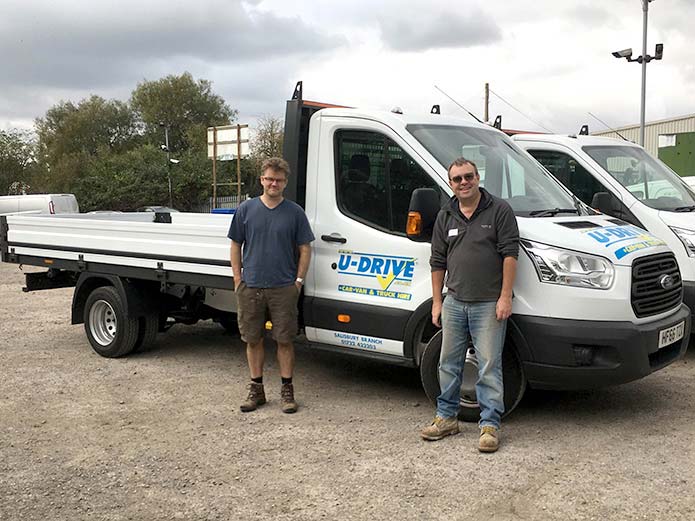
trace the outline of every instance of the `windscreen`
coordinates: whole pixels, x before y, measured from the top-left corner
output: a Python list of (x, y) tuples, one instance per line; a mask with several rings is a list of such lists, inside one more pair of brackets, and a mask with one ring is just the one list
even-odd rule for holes
[(478, 128), (444, 125), (408, 125), (407, 130), (446, 168), (457, 158), (464, 157), (476, 164), (481, 178), (481, 185), (492, 194), (506, 200), (518, 216), (541, 215), (547, 210), (552, 209), (574, 210), (575, 204), (571, 197), (552, 176), (524, 154), (507, 137), (496, 131)]
[(679, 176), (669, 169), (665, 165), (648, 154), (644, 149), (632, 146), (610, 145), (612, 146), (584, 146), (583, 150), (616, 180), (637, 198), (645, 204), (658, 210), (679, 211), (695, 206), (695, 193), (681, 180)]

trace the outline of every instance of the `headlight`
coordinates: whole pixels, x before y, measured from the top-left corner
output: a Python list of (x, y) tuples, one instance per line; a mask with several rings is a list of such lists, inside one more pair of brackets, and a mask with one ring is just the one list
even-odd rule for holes
[(546, 245), (522, 239), (521, 243), (524, 249), (529, 255), (535, 266), (538, 275), (541, 282), (595, 289), (607, 289), (611, 287), (614, 277), (614, 268), (612, 263), (605, 258)]
[(691, 257), (695, 257), (695, 231), (681, 228), (674, 227), (670, 227), (671, 229), (682, 242), (686, 250), (687, 254)]

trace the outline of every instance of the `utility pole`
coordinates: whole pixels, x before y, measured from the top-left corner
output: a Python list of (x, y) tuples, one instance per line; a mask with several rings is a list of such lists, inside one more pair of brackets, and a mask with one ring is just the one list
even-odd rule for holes
[[(646, 74), (647, 60), (643, 58), (641, 65), (642, 69), (641, 88), (641, 99), (640, 122), (640, 145), (644, 147), (645, 137), (645, 123), (646, 93)], [(643, 12), (643, 36), (642, 57), (647, 57), (647, 30), (648, 10), (649, 2), (653, 0), (642, 0)]]
[(167, 176), (168, 184), (169, 204), (169, 208), (173, 208), (172, 184), (171, 177), (171, 163), (169, 143), (168, 134), (168, 125), (164, 125), (165, 135), (165, 143), (167, 158)]
[(637, 58), (632, 58), (632, 49), (630, 48), (611, 53), (616, 59), (624, 58), (629, 62), (638, 62), (642, 67), (640, 119), (640, 145), (644, 146), (645, 136), (645, 117), (646, 95), (646, 65), (652, 60), (661, 60), (663, 57), (663, 44), (657, 44), (655, 48), (655, 55), (651, 56), (646, 53), (647, 37), (648, 7), (649, 3), (655, 0), (642, 0), (643, 20), (643, 44), (642, 55)]

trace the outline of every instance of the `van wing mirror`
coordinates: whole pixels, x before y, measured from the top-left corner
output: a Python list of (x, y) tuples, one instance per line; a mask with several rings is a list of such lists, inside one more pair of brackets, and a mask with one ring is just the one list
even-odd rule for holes
[(591, 203), (591, 207), (605, 214), (613, 216), (620, 212), (620, 209), (615, 196), (608, 192), (598, 192), (594, 194)]
[(440, 199), (439, 192), (431, 188), (419, 188), (414, 190), (411, 196), (406, 231), (408, 238), (416, 242), (427, 242), (431, 240), (434, 224), (440, 208)]

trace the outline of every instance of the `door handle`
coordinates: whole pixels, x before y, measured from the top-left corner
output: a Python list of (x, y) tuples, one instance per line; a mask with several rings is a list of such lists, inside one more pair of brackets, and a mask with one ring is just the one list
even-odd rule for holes
[(344, 244), (347, 242), (347, 239), (338, 235), (322, 235), (321, 238), (323, 241), (330, 242), (334, 242)]

